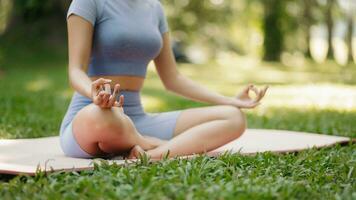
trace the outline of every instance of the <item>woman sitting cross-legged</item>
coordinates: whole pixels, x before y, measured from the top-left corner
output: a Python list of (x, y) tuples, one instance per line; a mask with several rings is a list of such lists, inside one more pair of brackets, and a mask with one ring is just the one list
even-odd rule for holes
[[(70, 83), (75, 91), (66, 114), (62, 122), (60, 131), (61, 147), (67, 156), (83, 158), (104, 157), (130, 152), (130, 157), (135, 158), (141, 153), (145, 153), (152, 158), (160, 158), (168, 152), (170, 157), (208, 152), (241, 136), (246, 128), (246, 120), (241, 108), (255, 108), (266, 93), (267, 87), (259, 89), (252, 85), (248, 85), (235, 97), (227, 97), (208, 90), (179, 73), (176, 67), (176, 63), (171, 49), (167, 23), (162, 6), (158, 0), (123, 0), (119, 1), (105, 0), (73, 0), (67, 14), (69, 53), (69, 66), (68, 71)], [(157, 72), (166, 89), (193, 100), (214, 104), (213, 106), (161, 113), (145, 113), (141, 104), (140, 91), (144, 83), (148, 63), (153, 59)], [(250, 91), (256, 93), (255, 99), (249, 96)]]

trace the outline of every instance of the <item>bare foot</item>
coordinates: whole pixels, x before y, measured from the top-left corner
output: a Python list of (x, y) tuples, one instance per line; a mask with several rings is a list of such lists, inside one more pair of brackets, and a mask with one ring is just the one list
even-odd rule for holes
[(159, 146), (160, 146), (168, 142), (169, 141), (158, 139), (160, 138), (157, 138), (149, 136), (143, 136), (141, 141), (142, 142), (138, 143), (142, 149), (146, 151), (149, 150), (156, 148)]
[(150, 148), (144, 150), (148, 150), (153, 149), (164, 144), (168, 142), (168, 141), (153, 137), (149, 136), (143, 136), (150, 145)]
[(139, 155), (142, 155), (146, 153), (139, 145), (135, 145), (131, 150), (128, 157), (130, 159), (137, 159), (141, 156)]

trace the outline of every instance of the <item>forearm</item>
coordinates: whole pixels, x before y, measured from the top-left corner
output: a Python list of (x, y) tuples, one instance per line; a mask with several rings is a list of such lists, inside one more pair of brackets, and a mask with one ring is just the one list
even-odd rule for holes
[(232, 98), (224, 96), (216, 92), (211, 91), (195, 82), (188, 78), (180, 74), (179, 73), (167, 88), (169, 90), (175, 93), (190, 99), (193, 100), (206, 103), (218, 105), (231, 105), (232, 103)]
[(78, 68), (73, 68), (69, 70), (69, 81), (72, 88), (79, 93), (89, 98), (93, 98), (91, 96), (91, 86), (92, 82), (88, 76), (82, 69)]

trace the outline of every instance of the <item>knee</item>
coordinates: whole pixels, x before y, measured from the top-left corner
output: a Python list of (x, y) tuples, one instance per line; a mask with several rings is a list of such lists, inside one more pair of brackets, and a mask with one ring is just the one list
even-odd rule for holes
[(123, 118), (124, 118), (123, 114), (121, 114), (114, 111), (116, 110), (110, 109), (103, 109), (93, 104), (91, 104), (81, 109), (78, 113), (73, 121), (79, 132), (89, 133), (88, 132), (95, 134), (96, 133), (101, 134), (99, 133), (109, 132), (116, 131), (114, 132), (120, 133), (122, 128)]
[(125, 151), (130, 148), (137, 143), (137, 137), (134, 126), (127, 116), (118, 108), (103, 109), (93, 104), (90, 104), (79, 111), (73, 121), (73, 133), (78, 141), (85, 150), (95, 156), (98, 152), (111, 153)]
[(236, 138), (241, 136), (245, 131), (247, 127), (247, 123), (245, 115), (240, 109), (232, 106), (228, 106), (227, 109), (226, 115), (226, 119), (228, 122), (231, 131), (232, 129), (233, 131), (233, 133)]

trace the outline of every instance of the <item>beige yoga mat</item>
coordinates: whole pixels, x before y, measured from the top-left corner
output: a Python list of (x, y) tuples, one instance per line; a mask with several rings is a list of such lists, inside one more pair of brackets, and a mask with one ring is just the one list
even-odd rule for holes
[[(31, 175), (35, 174), (38, 169), (42, 171), (57, 171), (64, 170), (69, 171), (73, 170), (76, 171), (93, 169), (93, 159), (81, 159), (66, 157), (60, 148), (58, 137), (45, 137), (47, 138), (29, 139), (10, 139), (0, 140), (0, 173), (5, 174), (27, 174)], [(249, 129), (238, 139), (219, 148), (208, 153), (208, 155), (215, 156), (226, 151), (239, 152), (242, 154), (250, 154), (269, 151), (274, 152), (294, 152), (314, 147), (318, 148), (333, 145), (339, 143), (347, 143), (351, 138), (307, 133), (276, 130), (271, 130)], [(110, 162), (115, 162), (118, 164), (124, 164), (125, 160), (110, 160)]]

